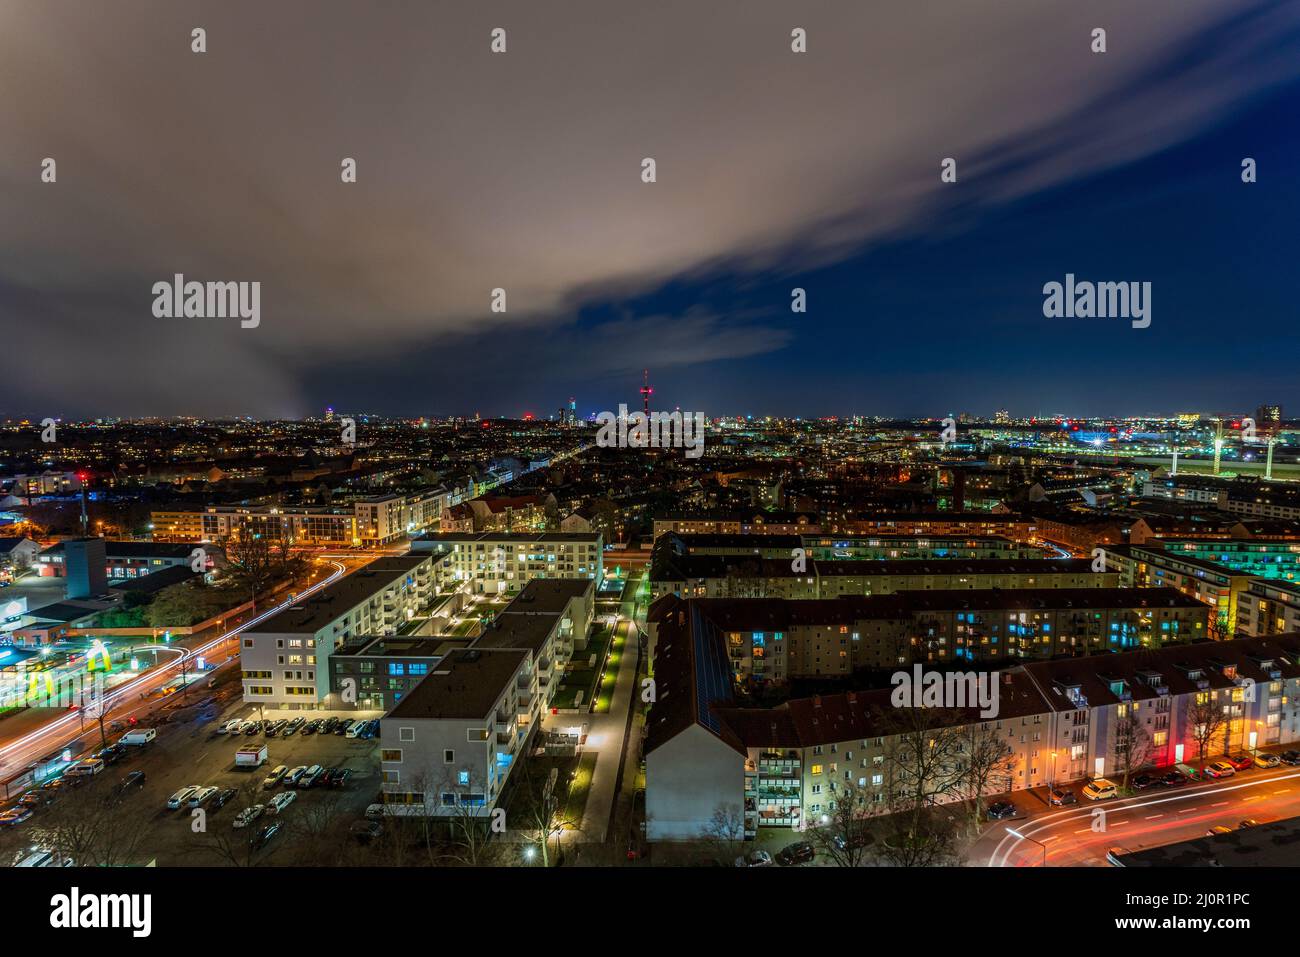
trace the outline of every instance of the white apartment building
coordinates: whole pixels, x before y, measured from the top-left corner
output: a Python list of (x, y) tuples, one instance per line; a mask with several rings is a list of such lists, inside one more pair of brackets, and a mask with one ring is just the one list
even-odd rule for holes
[(299, 709), (327, 707), (330, 693), (329, 660), (332, 653), (351, 640), (365, 636), (393, 635), (410, 618), (430, 604), (435, 594), (432, 556), (409, 555), (378, 559), (242, 633), (240, 649), (244, 699), (251, 703)]
[(445, 817), (464, 815), (490, 817), (518, 757), (527, 746), (536, 724), (527, 720), (532, 705), (525, 703), (531, 683), (529, 654), (522, 650), (469, 648), (450, 653), (380, 721), (380, 764), (384, 802), (414, 816)]
[(539, 533), (519, 534), (484, 532), (480, 533), (433, 533), (422, 536), (412, 543), (412, 552), (447, 556), (439, 567), (440, 588), (463, 586), (477, 594), (512, 594), (522, 590), (530, 581), (540, 578), (578, 578), (600, 582), (603, 578), (603, 537), (598, 533)]

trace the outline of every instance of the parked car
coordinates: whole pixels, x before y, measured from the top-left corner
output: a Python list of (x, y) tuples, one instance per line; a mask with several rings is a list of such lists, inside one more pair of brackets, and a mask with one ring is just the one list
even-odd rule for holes
[(12, 808), (0, 813), (0, 825), (9, 826), (13, 826), (21, 823), (27, 820), (32, 816), (33, 812), (32, 808), (19, 806)]
[(227, 721), (221, 725), (216, 730), (216, 734), (223, 734), (238, 733), (239, 726), (243, 723), (241, 719), (235, 718)]
[(269, 813), (280, 813), (296, 800), (297, 794), (293, 791), (281, 791), (272, 798), (267, 809)]
[(871, 835), (864, 831), (860, 831), (848, 838), (841, 834), (836, 834), (833, 839), (835, 846), (841, 851), (847, 850), (851, 847), (855, 849), (864, 847), (871, 842)]
[(34, 808), (41, 806), (43, 804), (48, 803), (48, 799), (38, 791), (30, 791), (23, 794), (17, 802), (18, 806)]
[(101, 760), (107, 765), (111, 765), (120, 760), (128, 754), (128, 748), (121, 744), (114, 744), (95, 752), (95, 757)]
[(1049, 790), (1048, 797), (1050, 806), (1067, 806), (1077, 804), (1077, 794), (1072, 790), (1067, 788), (1057, 787)]
[(1236, 772), (1234, 765), (1226, 761), (1221, 761), (1210, 765), (1204, 769), (1207, 777), (1214, 778), (1221, 778), (1233, 776)]
[(302, 733), (305, 735), (315, 734), (320, 726), (320, 719), (312, 719), (304, 724), (301, 729)]
[(1147, 790), (1159, 784), (1160, 780), (1155, 774), (1143, 773), (1135, 776), (1131, 781), (1132, 787), (1136, 790)]
[(352, 823), (350, 831), (353, 837), (363, 842), (372, 840), (382, 835), (383, 831), (383, 826), (381, 822), (373, 820), (363, 820)]
[(1104, 777), (1090, 782), (1082, 790), (1083, 796), (1091, 801), (1096, 801), (1116, 798), (1118, 794), (1118, 787)]
[(306, 766), (297, 766), (286, 773), (282, 779), (282, 782), (285, 787), (295, 787), (303, 776), (308, 770)]
[(328, 783), (330, 787), (341, 788), (346, 787), (348, 781), (352, 773), (350, 769), (337, 769), (331, 776)]
[(291, 736), (301, 729), (305, 722), (304, 717), (296, 717), (289, 721), (282, 732), (284, 736)]
[(219, 789), (214, 786), (205, 786), (196, 791), (187, 801), (189, 808), (198, 808), (214, 797), (218, 793)]
[(277, 821), (263, 827), (254, 840), (254, 846), (259, 849), (265, 846), (281, 829), (281, 824)]
[(1282, 763), (1281, 759), (1278, 755), (1270, 754), (1257, 754), (1254, 758), (1254, 763), (1256, 767), (1266, 769), (1278, 767)]
[(735, 863), (735, 867), (750, 867), (773, 866), (773, 860), (771, 856), (766, 850), (755, 850), (744, 856), (736, 858)]
[(1185, 785), (1189, 782), (1189, 778), (1181, 772), (1175, 770), (1166, 773), (1161, 779), (1162, 783), (1165, 787), (1177, 787)]
[(1296, 750), (1287, 750), (1280, 755), (1281, 762), (1288, 765), (1300, 765), (1300, 751)]
[(364, 730), (369, 724), (369, 720), (357, 720), (349, 725), (345, 732), (345, 737), (353, 739), (360, 737)]
[(296, 787), (304, 789), (314, 787), (318, 782), (325, 770), (319, 765), (311, 765), (305, 772), (296, 783)]
[(260, 722), (250, 720), (243, 723), (240, 728), (240, 733), (250, 736), (257, 734), (260, 729)]
[(378, 732), (380, 725), (379, 719), (372, 719), (366, 723), (365, 728), (360, 737), (367, 739), (373, 738)]
[(337, 736), (344, 736), (353, 725), (355, 722), (344, 719), (343, 718), (335, 728), (333, 733)]
[(1254, 759), (1251, 755), (1240, 754), (1231, 756), (1225, 759), (1227, 763), (1231, 764), (1234, 769), (1238, 771), (1250, 769), (1254, 766)]
[(987, 808), (987, 816), (988, 820), (992, 821), (1008, 819), (1014, 817), (1017, 812), (1015, 805), (1009, 802), (1003, 801), (998, 801), (990, 804)]
[(1243, 830), (1258, 826), (1259, 822), (1254, 819), (1245, 819), (1238, 823), (1238, 830)]
[(219, 791), (213, 800), (213, 810), (220, 809), (233, 798), (237, 795), (238, 791), (236, 788), (226, 788)]
[(793, 866), (815, 860), (815, 848), (810, 842), (799, 842), (787, 846), (777, 853), (776, 860), (781, 866)]
[(285, 776), (288, 771), (288, 767), (284, 765), (279, 765), (272, 770), (266, 777), (263, 782), (263, 788), (268, 790), (274, 788)]
[(246, 827), (259, 818), (266, 811), (266, 805), (262, 804), (257, 804), (240, 811), (233, 821), (233, 827), (236, 829), (241, 829)]
[(183, 788), (174, 793), (167, 801), (167, 808), (174, 810), (178, 809), (188, 802), (192, 796), (200, 790), (200, 786), (192, 785)]
[(1214, 825), (1206, 831), (1207, 836), (1214, 836), (1232, 833), (1232, 829), (1222, 825)]
[(317, 728), (317, 732), (323, 734), (329, 734), (333, 732), (338, 723), (339, 719), (330, 717), (323, 720), (321, 724)]

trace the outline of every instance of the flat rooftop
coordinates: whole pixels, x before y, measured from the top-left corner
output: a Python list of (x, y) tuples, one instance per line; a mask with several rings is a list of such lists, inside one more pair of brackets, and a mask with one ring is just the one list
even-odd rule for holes
[(457, 646), (448, 644), (449, 639), (443, 636), (419, 637), (405, 637), (384, 636), (373, 639), (363, 645), (344, 651), (333, 652), (331, 657), (427, 657), (432, 658), (441, 657)]
[(244, 634), (275, 633), (314, 633), (376, 595), (427, 560), (427, 555), (407, 555), (376, 559), (332, 585), (308, 596), (299, 603), (246, 630)]
[(475, 641), (472, 647), (488, 649), (523, 649), (535, 655), (558, 624), (560, 617), (558, 613), (516, 614), (503, 614), (497, 616)]
[(595, 581), (585, 579), (532, 579), (500, 614), (561, 614), (572, 600), (594, 596)]
[(424, 678), (402, 698), (383, 720), (406, 719), (486, 719), (504, 690), (527, 659), (528, 653), (522, 650), (491, 650), (467, 649), (454, 651), (441, 661), (436, 670)]
[(534, 543), (583, 543), (594, 544), (601, 540), (600, 533), (577, 533), (553, 532), (531, 533), (481, 532), (440, 532), (424, 534), (413, 540), (412, 547), (426, 546), (417, 550), (426, 551), (440, 544), (491, 542)]

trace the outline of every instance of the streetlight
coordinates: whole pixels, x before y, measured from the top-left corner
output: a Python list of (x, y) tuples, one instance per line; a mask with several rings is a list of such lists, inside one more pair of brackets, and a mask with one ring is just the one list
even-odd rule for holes
[(1034, 843), (1041, 847), (1043, 856), (1042, 866), (1047, 867), (1047, 848), (1045, 844), (1035, 839), (1022, 834), (1010, 827), (1005, 827), (1006, 831), (1014, 837)]

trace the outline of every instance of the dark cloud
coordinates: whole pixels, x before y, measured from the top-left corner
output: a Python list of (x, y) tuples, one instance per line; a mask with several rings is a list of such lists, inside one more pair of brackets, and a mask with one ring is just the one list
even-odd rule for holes
[[(1296, 23), (1296, 9), (1209, 0), (1142, 3), (852, 4), (826, 2), (490, 3), (221, 2), (0, 0), (0, 321), (11, 362), (0, 402), (17, 410), (97, 414), (242, 412), (267, 415), (308, 412), (324, 375), (354, 374), (373, 384), (377, 411), (442, 411), (449, 397), (428, 386), (430, 368), (462, 396), (476, 389), (465, 355), (489, 355), (510, 375), (543, 363), (551, 380), (587, 381), (636, 369), (737, 359), (784, 347), (798, 330), (777, 313), (734, 316), (710, 307), (577, 324), (580, 308), (594, 300), (634, 297), (667, 281), (714, 270), (783, 272), (834, 261), (867, 242), (916, 223), (937, 197), (939, 159), (955, 155), (974, 196), (1001, 202), (1155, 152), (1215, 122), (1240, 99), (1295, 73), (1294, 62), (1270, 53), (1266, 38)], [(263, 319), (254, 331), (230, 321), (154, 319), (149, 287), (179, 271), (192, 279), (261, 281)], [(486, 308), (494, 286), (508, 290), (509, 312), (493, 316)], [(809, 54), (789, 53), (791, 27), (808, 29)], [(1092, 27), (1107, 28), (1110, 53), (1089, 53)], [(489, 30), (507, 28), (509, 53), (489, 53)], [(359, 184), (339, 183), (341, 158), (358, 160)], [(58, 159), (58, 184), (38, 182), (43, 156)], [(208, 53), (189, 52), (191, 27), (207, 28)], [(659, 183), (640, 183), (640, 160), (657, 159)], [(482, 385), (473, 403), (493, 412), (494, 389)], [(629, 340), (644, 347), (634, 358), (616, 348)]]

